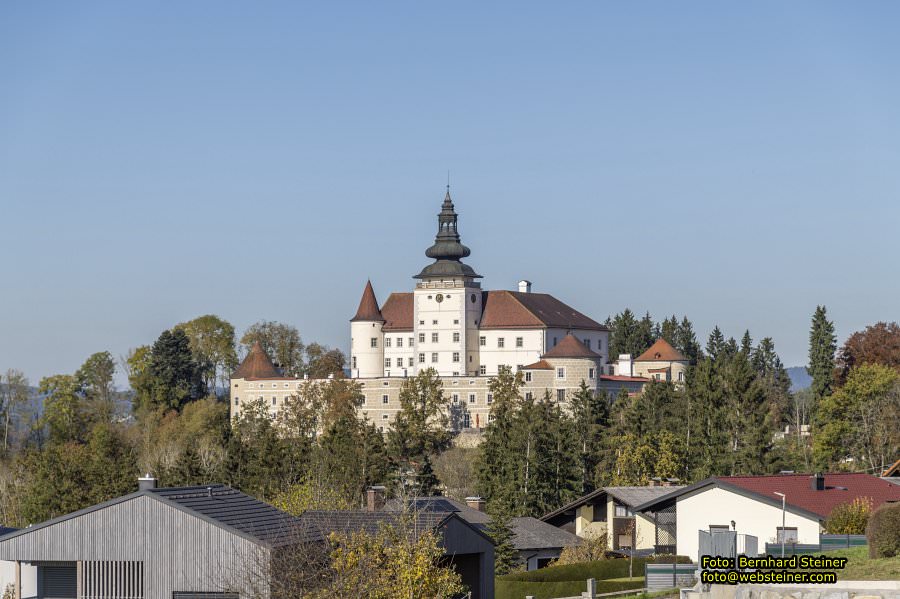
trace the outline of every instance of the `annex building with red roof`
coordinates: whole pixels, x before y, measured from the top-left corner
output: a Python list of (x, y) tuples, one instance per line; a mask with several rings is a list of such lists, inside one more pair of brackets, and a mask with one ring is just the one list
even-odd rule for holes
[(900, 502), (900, 486), (878, 477), (863, 473), (842, 473), (808, 474), (785, 473), (777, 475), (712, 477), (652, 499), (634, 508), (652, 522), (654, 514), (675, 512), (677, 553), (697, 559), (699, 548), (699, 531), (727, 530), (757, 537), (759, 551), (763, 551), (765, 543), (780, 543), (783, 537), (788, 543), (819, 544), (825, 522), (836, 507), (860, 499), (870, 502), (874, 510), (886, 503)]

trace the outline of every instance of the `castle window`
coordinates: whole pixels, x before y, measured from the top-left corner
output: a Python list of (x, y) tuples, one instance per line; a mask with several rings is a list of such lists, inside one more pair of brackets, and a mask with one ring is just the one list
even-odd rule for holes
[(454, 371), (452, 374), (452, 376), (459, 376), (459, 372), (458, 371)]
[(398, 357), (397, 359), (396, 357), (396, 363), (397, 367), (402, 367), (403, 365), (403, 359), (402, 357)]
[(424, 343), (425, 341), (425, 334), (423, 333), (419, 333), (419, 341), (420, 343)]
[(438, 354), (437, 352), (433, 352), (431, 355), (431, 362), (433, 363), (437, 363), (438, 361)]
[(438, 320), (434, 320), (433, 319), (432, 324), (436, 326), (437, 324), (438, 326)]
[(418, 355), (420, 364), (424, 364), (425, 362), (425, 354), (423, 353), (419, 353)]
[(236, 406), (240, 404), (240, 401), (238, 397), (235, 397), (235, 401), (234, 402)]
[(504, 348), (505, 346), (505, 340), (503, 337), (499, 337), (497, 340), (497, 347), (500, 348)]
[(412, 356), (408, 357), (408, 367), (413, 367), (414, 363), (414, 360)]
[(438, 343), (439, 335), (437, 332), (433, 332), (431, 335), (431, 342), (434, 343)]
[(480, 336), (479, 339), (479, 345), (482, 346), (486, 346), (486, 337), (484, 336)]
[(459, 394), (454, 393), (452, 396), (452, 401), (454, 404), (458, 404), (459, 402)]
[(409, 337), (409, 347), (413, 347), (415, 343), (414, 338), (415, 337)]
[(276, 397), (272, 397), (272, 406), (277, 405), (277, 399)]
[(566, 390), (564, 389), (558, 389), (557, 392), (557, 401), (560, 402), (565, 402), (566, 398)]
[(389, 417), (388, 414), (382, 414), (382, 420), (388, 420)]
[(529, 401), (531, 401), (533, 398), (533, 393), (529, 391), (525, 393), (525, 399)]
[(481, 364), (479, 368), (479, 374), (484, 375), (486, 375), (486, 365)]
[(458, 363), (460, 360), (460, 356), (459, 352), (453, 352), (452, 359), (452, 360), (454, 363)]
[(424, 320), (420, 320), (419, 323), (419, 325), (424, 325)]
[(458, 332), (454, 332), (453, 335), (453, 342), (459, 342), (460, 340), (460, 333)]
[(557, 369), (557, 379), (565, 379), (565, 368), (561, 367)]
[(589, 377), (590, 379), (594, 379), (595, 377), (595, 369), (593, 368), (589, 368)]
[(391, 366), (391, 358), (385, 358), (384, 363), (385, 367), (388, 368)]
[(375, 348), (377, 348), (378, 347), (377, 338), (371, 338), (370, 343), (370, 347)]
[(384, 404), (388, 404), (389, 402), (389, 395), (385, 394), (382, 397), (382, 403)]
[(470, 418), (470, 414), (466, 413), (465, 412), (463, 419), (463, 427), (467, 429), (470, 428), (471, 423)]
[(454, 319), (453, 323), (454, 325), (458, 325), (459, 323), (459, 319)]
[(386, 337), (384, 341), (384, 344), (386, 348), (392, 347), (391, 346), (391, 339), (390, 337)]
[(354, 356), (352, 358), (352, 367), (353, 369), (357, 369), (357, 358), (358, 357)]
[(396, 341), (397, 341), (397, 346), (398, 348), (403, 347), (403, 339), (402, 337), (398, 337)]
[(554, 348), (556, 346), (558, 342), (558, 338), (556, 337), (554, 337), (553, 340), (553, 344)]
[(492, 403), (493, 399), (493, 394), (491, 393), (487, 393), (486, 398), (487, 403), (490, 404)]
[(523, 337), (516, 337), (516, 347), (518, 348), (522, 348), (524, 344), (524, 342)]
[(532, 380), (532, 372), (528, 371), (526, 373), (525, 371), (524, 377), (526, 382), (531, 382)]
[(683, 382), (684, 378), (684, 373), (683, 371), (679, 371), (678, 374), (678, 380), (679, 382)]
[(472, 393), (470, 393), (469, 396), (469, 403), (472, 404), (476, 403), (476, 394)]

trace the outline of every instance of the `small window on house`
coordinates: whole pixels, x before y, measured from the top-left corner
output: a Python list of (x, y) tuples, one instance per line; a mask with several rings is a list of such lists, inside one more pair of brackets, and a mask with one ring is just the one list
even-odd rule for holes
[(615, 517), (629, 517), (634, 516), (632, 512), (627, 506), (621, 505), (615, 505)]
[(529, 401), (531, 401), (533, 398), (533, 393), (529, 391), (525, 393), (525, 399)]
[(436, 326), (437, 324), (438, 326), (438, 320), (434, 320), (433, 319), (432, 324)]
[(425, 341), (425, 333), (419, 333), (419, 343), (424, 343)]
[(419, 325), (424, 325), (424, 320), (420, 320), (419, 323)]
[(391, 358), (385, 358), (384, 362), (385, 368), (389, 368), (391, 365)]
[(403, 339), (402, 337), (398, 337), (396, 341), (397, 342), (397, 346), (398, 348), (403, 347)]
[(370, 347), (374, 348), (378, 347), (377, 338), (371, 338), (370, 343)]
[(493, 394), (491, 393), (487, 393), (486, 398), (486, 402), (489, 404), (491, 404), (493, 399)]
[(500, 348), (504, 348), (505, 346), (505, 340), (503, 337), (499, 337), (497, 340), (497, 347)]
[(479, 368), (479, 374), (484, 375), (486, 375), (486, 365), (480, 365)]
[[(459, 319), (454, 319), (453, 324), (458, 325), (459, 323)], [(449, 297), (449, 296), (450, 295), (446, 296)]]
[(413, 337), (409, 337), (409, 347), (413, 347), (415, 343), (415, 338)]
[(239, 405), (240, 403), (240, 401), (238, 397), (235, 397), (234, 405)]
[(467, 429), (471, 427), (471, 423), (470, 414), (466, 412), (463, 416), (463, 428)]
[(272, 397), (272, 404), (273, 406), (277, 405), (277, 399), (276, 397)]
[(479, 339), (479, 345), (482, 346), (486, 346), (486, 337), (484, 336), (480, 336)]
[(583, 341), (583, 345), (587, 348), (590, 349), (590, 340), (589, 338), (585, 338)]
[(597, 349), (598, 351), (602, 350), (603, 345), (602, 340), (603, 339), (598, 339), (597, 342)]
[(523, 337), (516, 337), (515, 344), (516, 348), (522, 348), (524, 344), (524, 340)]
[(438, 354), (439, 353), (435, 352), (431, 354), (431, 362), (433, 363), (437, 363), (438, 361)]
[(566, 393), (565, 389), (557, 389), (557, 401), (561, 403), (566, 401)]
[(679, 382), (683, 382), (684, 380), (684, 373), (683, 371), (679, 371), (678, 374), (678, 380)]
[(402, 368), (403, 364), (403, 358), (399, 357), (397, 358), (396, 359), (396, 366)]
[(594, 379), (595, 377), (595, 369), (593, 368), (589, 368), (589, 379)]
[(558, 342), (558, 338), (556, 337), (554, 337), (553, 340), (553, 344), (554, 348), (556, 346)]
[(408, 367), (413, 367), (414, 363), (414, 359), (411, 355), (409, 358), (408, 356)]
[(458, 332), (454, 332), (453, 335), (453, 342), (459, 342), (460, 340), (460, 333)]
[(389, 418), (388, 414), (382, 414), (382, 420), (388, 420)]
[(452, 356), (452, 360), (455, 364), (456, 363), (460, 362), (460, 353), (458, 352), (453, 352)]
[(525, 381), (526, 382), (531, 382), (532, 380), (532, 374), (534, 374), (530, 371), (526, 371), (524, 375)]
[(354, 356), (352, 358), (352, 367), (353, 369), (357, 369), (357, 358), (358, 357)]
[(387, 348), (391, 347), (391, 339), (390, 337), (386, 337), (385, 340), (385, 347)]
[(418, 355), (420, 365), (425, 363), (425, 355), (424, 353), (420, 353)]
[(557, 375), (556, 378), (559, 379), (565, 379), (565, 368), (563, 367), (558, 367), (556, 371)]
[(388, 404), (389, 402), (389, 395), (385, 394), (383, 395), (382, 396), (382, 403), (384, 404)]
[(493, 414), (489, 414), (488, 417), (488, 423), (493, 422), (494, 418), (494, 416)]
[(452, 401), (454, 404), (458, 404), (459, 402), (459, 395), (458, 393), (454, 393), (453, 395), (452, 393)]
[(438, 343), (439, 338), (439, 334), (436, 332), (435, 332), (431, 334), (431, 339), (432, 343)]

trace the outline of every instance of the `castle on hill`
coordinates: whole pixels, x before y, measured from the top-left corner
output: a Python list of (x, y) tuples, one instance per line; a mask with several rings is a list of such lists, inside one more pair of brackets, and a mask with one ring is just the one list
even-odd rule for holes
[[(472, 253), (461, 241), (455, 209), (448, 190), (438, 215), (438, 229), (434, 244), (424, 252), (432, 261), (413, 277), (417, 281), (412, 292), (394, 292), (380, 305), (370, 280), (366, 283), (356, 314), (350, 319), (350, 377), (360, 383), (365, 399), (360, 413), (385, 431), (400, 408), (399, 391), (405, 379), (432, 367), (443, 380), (445, 395), (449, 397), (455, 429), (481, 429), (489, 422), (492, 399), (487, 384), (504, 366), (523, 373), (523, 393), (539, 398), (547, 392), (564, 407), (583, 381), (593, 390), (638, 392), (651, 379), (681, 383), (689, 361), (661, 338), (636, 360), (626, 355), (609, 360), (609, 328), (549, 294), (533, 292), (531, 281), (520, 281), (517, 290), (483, 290), (477, 272), (462, 260)], [(243, 402), (263, 399), (274, 415), (305, 381), (283, 376), (258, 344), (254, 346), (231, 378), (231, 416), (239, 413)]]

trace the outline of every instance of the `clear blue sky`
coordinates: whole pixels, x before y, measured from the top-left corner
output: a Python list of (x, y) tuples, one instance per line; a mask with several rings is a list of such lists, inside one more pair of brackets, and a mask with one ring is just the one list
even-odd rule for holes
[(870, 322), (900, 317), (900, 163), (900, 5), (893, 2), (780, 2), (354, 3), (118, 2), (4, 2), (0, 9), (0, 368), (21, 367), (31, 379), (76, 369), (91, 352), (108, 350), (118, 357), (176, 323), (206, 313), (219, 314), (241, 330), (259, 318), (290, 322), (308, 339), (347, 349), (350, 319), (368, 276), (381, 300), (392, 290), (409, 290), (431, 241), (448, 168), (464, 241), (487, 288), (511, 288), (522, 277), (600, 320), (628, 306), (640, 313), (689, 315), (703, 340), (717, 322), (728, 335), (773, 336), (786, 365), (805, 364), (809, 319), (817, 303), (827, 304), (841, 339)]

